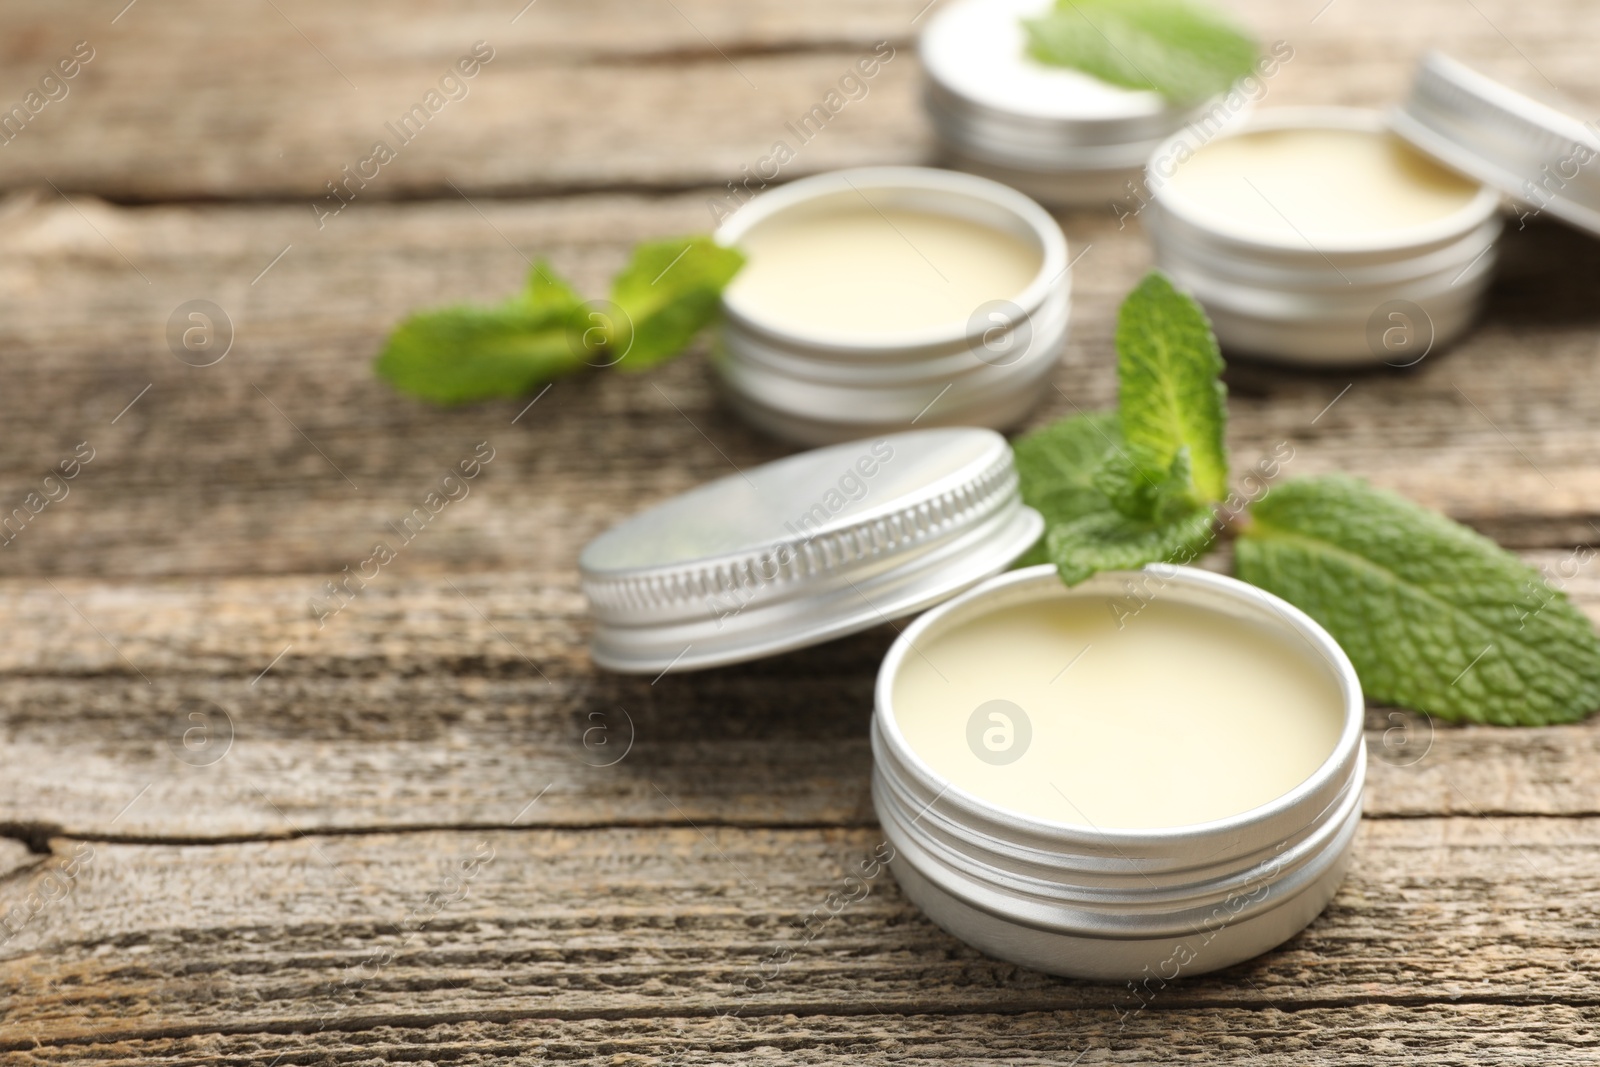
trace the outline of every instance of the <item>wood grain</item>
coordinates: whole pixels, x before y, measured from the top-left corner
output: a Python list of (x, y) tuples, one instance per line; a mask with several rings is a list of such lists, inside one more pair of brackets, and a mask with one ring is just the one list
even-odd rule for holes
[(365, 1064), (390, 1058), (421, 1058), (426, 1062), (531, 1064), (584, 1058), (625, 1067), (660, 1064), (815, 1064), (922, 1065), (981, 1062), (1033, 1067), (1079, 1064), (1196, 1063), (1237, 1060), (1358, 1067), (1399, 1059), (1421, 1065), (1503, 1064), (1563, 1067), (1591, 1063), (1599, 1037), (1590, 1010), (1557, 1005), (1432, 1005), (1417, 1007), (1361, 1003), (1347, 1006), (1298, 1009), (1216, 1007), (1149, 1012), (1122, 1029), (1112, 1015), (1072, 1011), (955, 1015), (852, 1014), (757, 1018), (734, 1024), (721, 1020), (632, 1018), (571, 1020), (516, 1019), (409, 1026), (402, 1022), (312, 1033), (245, 1032), (32, 1047), (21, 1062), (31, 1064), (186, 1064), (207, 1060), (293, 1064)]
[[(598, 673), (588, 661), (583, 601), (558, 578), (510, 572), (376, 582), (320, 632), (304, 608), (318, 584), (307, 576), (209, 581), (198, 590), (171, 583), (11, 582), (0, 627), (17, 636), (0, 651), (0, 730), (6, 735), (13, 769), (0, 780), (0, 810), (18, 831), (158, 841), (286, 837), (313, 831), (505, 826), (536, 794), (542, 798), (520, 824), (550, 826), (706, 823), (753, 826), (871, 825), (869, 721), (873, 680), (895, 631), (890, 627), (760, 663), (652, 680)], [(1387, 708), (1370, 713), (1368, 815), (1600, 814), (1600, 721), (1527, 731), (1455, 726)], [(1587, 610), (1600, 616), (1600, 583), (1586, 578), (1576, 591)], [(1554, 567), (1558, 553), (1530, 557)]]
[[(213, 1034), (310, 1033), (518, 1020), (701, 1019), (737, 1011), (740, 1021), (825, 1015), (843, 1003), (859, 1018), (972, 1015), (1048, 1012), (1071, 1016), (1075, 1032), (1121, 1034), (1116, 1019), (1241, 1006), (1286, 1012), (1398, 1001), (1405, 1006), (1595, 1004), (1600, 879), (1590, 857), (1600, 842), (1600, 819), (1420, 819), (1365, 823), (1348, 880), (1323, 916), (1285, 946), (1250, 962), (1158, 990), (1144, 1011), (1126, 986), (1057, 979), (981, 957), (927, 922), (885, 875), (806, 943), (797, 925), (881, 838), (874, 829), (768, 830), (666, 828), (349, 836), (191, 848), (97, 844), (80, 861), (70, 890), (12, 936), (0, 982), (11, 1005), (3, 1047), (16, 1051), (44, 1043), (114, 1043)], [(764, 987), (749, 993), (750, 969), (779, 947), (794, 955)], [(9, 901), (27, 886), (0, 887)]]

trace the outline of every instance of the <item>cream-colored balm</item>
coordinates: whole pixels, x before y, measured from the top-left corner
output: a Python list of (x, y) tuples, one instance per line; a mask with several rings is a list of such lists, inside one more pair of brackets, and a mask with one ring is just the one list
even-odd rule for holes
[(965, 219), (933, 213), (888, 208), (880, 210), (864, 204), (835, 210), (777, 215), (754, 226), (738, 243), (748, 260), (726, 292), (727, 301), (764, 324), (800, 334), (870, 339), (965, 325), (979, 308), (990, 301), (1016, 299), (1040, 271), (1042, 251), (1012, 234)]
[(1305, 128), (1261, 131), (1216, 139), (1174, 167), (1164, 191), (1194, 209), (1265, 237), (1294, 242), (1392, 232), (1439, 221), (1470, 205), (1480, 187), (1428, 160), (1391, 133), (1345, 129)]
[(937, 633), (906, 658), (893, 690), (894, 718), (912, 750), (951, 784), (994, 805), (1036, 818), (1111, 830), (1191, 825), (1239, 814), (1283, 796), (1311, 776), (1335, 749), (1344, 721), (1343, 695), (1335, 676), (1295, 637), (1217, 612), (1156, 597), (1133, 614), (1102, 597), (1054, 597), (993, 610)]

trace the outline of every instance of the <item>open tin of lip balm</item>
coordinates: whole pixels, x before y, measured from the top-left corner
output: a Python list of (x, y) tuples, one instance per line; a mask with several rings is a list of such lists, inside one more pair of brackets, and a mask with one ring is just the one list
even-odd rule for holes
[(1364, 768), (1361, 691), (1353, 669), (1331, 637), (1306, 615), (1266, 592), (1211, 572), (1156, 564), (1139, 572), (1103, 574), (1068, 590), (1050, 566), (1000, 573), (1039, 539), (1044, 521), (1021, 501), (1010, 446), (992, 430), (949, 428), (908, 432), (814, 450), (719, 479), (650, 508), (597, 536), (580, 555), (581, 581), (595, 621), (590, 653), (600, 667), (652, 676), (742, 662), (812, 645), (925, 610), (893, 644), (878, 674), (872, 732), (875, 809), (898, 855), (891, 867), (907, 894), (946, 930), (992, 955), (1056, 973), (1097, 978), (1137, 977), (1147, 966), (1164, 980), (1231, 964), (1285, 941), (1324, 908), (1342, 876), (1359, 814)]
[(1443, 54), (1430, 51), (1419, 66), (1409, 98), (1389, 116), (1393, 129), (1417, 148), (1517, 200), (1519, 222), (1548, 210), (1553, 216), (1592, 235), (1600, 236), (1600, 169), (1593, 165), (1600, 156), (1600, 126), (1577, 117), (1578, 106), (1567, 101), (1544, 102), (1503, 84)]
[(1242, 95), (1236, 104), (1211, 101), (1189, 106), (1172, 105), (1156, 92), (1123, 89), (1080, 72), (1040, 62), (1028, 55), (1022, 18), (1046, 14), (1054, 0), (956, 0), (931, 13), (920, 37), (920, 54), (926, 77), (924, 104), (948, 162), (958, 168), (993, 177), (1054, 206), (1101, 206), (1113, 198), (1128, 197), (1153, 149), (1191, 122), (1203, 117), (1212, 128), (1230, 121), (1249, 104)]
[(1390, 131), (1382, 113), (1348, 108), (1285, 108), (1265, 110), (1195, 150), (1177, 137), (1153, 156), (1148, 182), (1154, 194), (1144, 216), (1159, 267), (1202, 302), (1224, 352), (1310, 365), (1412, 364), (1460, 334), (1477, 314), (1492, 276), (1500, 227), (1499, 194), (1432, 161)]
[(1362, 693), (1350, 661), (1327, 633), (1303, 613), (1261, 589), (1209, 572), (1157, 563), (1136, 574), (1102, 573), (1068, 590), (1050, 566), (1020, 570), (992, 580), (918, 618), (897, 640), (879, 671), (873, 729), (875, 806), (897, 857), (892, 869), (907, 895), (945, 930), (991, 955), (1052, 973), (1095, 979), (1177, 978), (1227, 966), (1281, 944), (1321, 913), (1343, 877), (1360, 815), (1365, 766)]
[(999, 183), (965, 174), (924, 168), (888, 167), (835, 172), (807, 178), (760, 194), (724, 221), (715, 238), (746, 253), (747, 263), (723, 294), (723, 321), (712, 362), (732, 405), (757, 427), (800, 444), (824, 444), (919, 426), (972, 425), (1003, 429), (1018, 423), (1036, 403), (1065, 345), (1069, 317), (1070, 275), (1066, 241), (1058, 225), (1037, 203)]

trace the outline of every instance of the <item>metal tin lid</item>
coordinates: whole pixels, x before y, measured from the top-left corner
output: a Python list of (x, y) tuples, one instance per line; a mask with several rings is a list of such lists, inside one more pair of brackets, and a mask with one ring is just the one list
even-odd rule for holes
[(1390, 116), (1392, 129), (1411, 144), (1444, 163), (1512, 197), (1538, 212), (1545, 211), (1600, 237), (1600, 168), (1588, 166), (1600, 157), (1600, 129), (1552, 105), (1536, 100), (1437, 52), (1429, 52), (1420, 64), (1409, 99)]
[(629, 673), (663, 673), (743, 662), (840, 637), (932, 606), (1001, 571), (1038, 540), (1043, 518), (1022, 503), (1010, 446), (997, 432), (964, 427), (906, 432), (813, 450), (710, 482), (625, 520), (588, 543), (579, 559), (581, 581), (596, 623), (590, 652), (598, 666)]

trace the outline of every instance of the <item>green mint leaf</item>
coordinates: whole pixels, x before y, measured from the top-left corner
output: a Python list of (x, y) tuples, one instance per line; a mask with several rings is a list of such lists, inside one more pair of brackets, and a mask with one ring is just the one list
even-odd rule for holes
[(1251, 522), (1236, 546), (1236, 575), (1295, 604), (1322, 624), (1349, 654), (1369, 697), (1451, 719), (1507, 725), (1537, 725), (1580, 720), (1600, 705), (1600, 641), (1589, 619), (1535, 570), (1482, 536), (1434, 512), (1348, 477), (1332, 476), (1283, 482), (1252, 509)]
[(1176, 102), (1195, 102), (1226, 91), (1239, 79), (1251, 73), (1260, 53), (1257, 41), (1220, 15), (1198, 5), (1176, 0), (1059, 0), (1055, 7), (1041, 17), (1022, 20), (1028, 36), (1028, 53), (1041, 62), (1077, 69), (1109, 83), (1132, 89), (1153, 90)]
[(496, 306), (457, 305), (411, 315), (392, 332), (375, 364), (376, 372), (401, 391), (439, 404), (456, 404), (491, 398), (519, 396), (551, 379), (580, 369), (585, 364), (571, 339), (582, 306), (576, 294), (541, 262), (531, 272), (528, 288), (520, 296)]
[(520, 396), (546, 381), (580, 369), (585, 363), (572, 350), (568, 322), (543, 311), (531, 310), (517, 301), (491, 308), (462, 305), (413, 315), (396, 328), (376, 362), (376, 371), (397, 389), (437, 404), (460, 404), (490, 398)]
[(1096, 475), (1108, 455), (1123, 447), (1114, 413), (1092, 413), (1064, 418), (1014, 441), (1013, 448), (1023, 502), (1039, 511), (1049, 525), (1065, 521), (1107, 508), (1106, 496), (1096, 484)]
[(1214, 543), (1213, 514), (1208, 506), (1193, 506), (1186, 512), (1165, 522), (1143, 522), (1109, 508), (1049, 527), (1045, 539), (1046, 555), (1056, 566), (1065, 585), (1074, 585), (1103, 570), (1132, 570), (1157, 561), (1187, 564), (1204, 552)]
[[(1114, 413), (1091, 413), (1063, 418), (1012, 443), (1023, 502), (1039, 511), (1049, 526), (1107, 509), (1108, 501), (1094, 482), (1107, 454), (1122, 446)], [(1016, 569), (1050, 562), (1043, 537), (1012, 565)]]
[(1137, 497), (1141, 492), (1125, 483), (1139, 476), (1126, 456), (1114, 413), (1096, 413), (1065, 418), (1015, 441), (1013, 448), (1024, 502), (1041, 512), (1046, 521), (1046, 536), (1016, 566), (1053, 562), (1067, 584), (1077, 584), (1099, 570), (1132, 569), (1156, 561), (1188, 562), (1210, 546), (1212, 537), (1212, 511), (1187, 502), (1188, 476), (1185, 454), (1175, 458), (1176, 475), (1182, 490), (1150, 493), (1153, 503), (1142, 516), (1125, 514), (1114, 497)]
[(719, 312), (721, 292), (746, 261), (738, 250), (717, 245), (709, 236), (695, 235), (646, 243), (637, 247), (630, 262), (613, 280), (611, 300), (621, 312), (612, 324), (609, 345), (622, 370), (641, 370), (656, 365), (680, 353)]
[(1157, 475), (1136, 465), (1124, 450), (1111, 453), (1095, 476), (1095, 484), (1106, 496), (1117, 511), (1130, 519), (1160, 523), (1174, 520), (1194, 510), (1201, 502), (1195, 500), (1188, 449), (1184, 447), (1178, 451), (1167, 471)]
[(1116, 331), (1119, 383), (1119, 416), (1121, 432), (1131, 461), (1156, 481), (1165, 480), (1181, 450), (1188, 448), (1195, 504), (1219, 502), (1227, 495), (1228, 465), (1224, 439), (1226, 424), (1226, 390), (1218, 377), (1224, 365), (1210, 325), (1197, 302), (1175, 289), (1165, 275), (1152, 271), (1130, 294), (1121, 305)]

